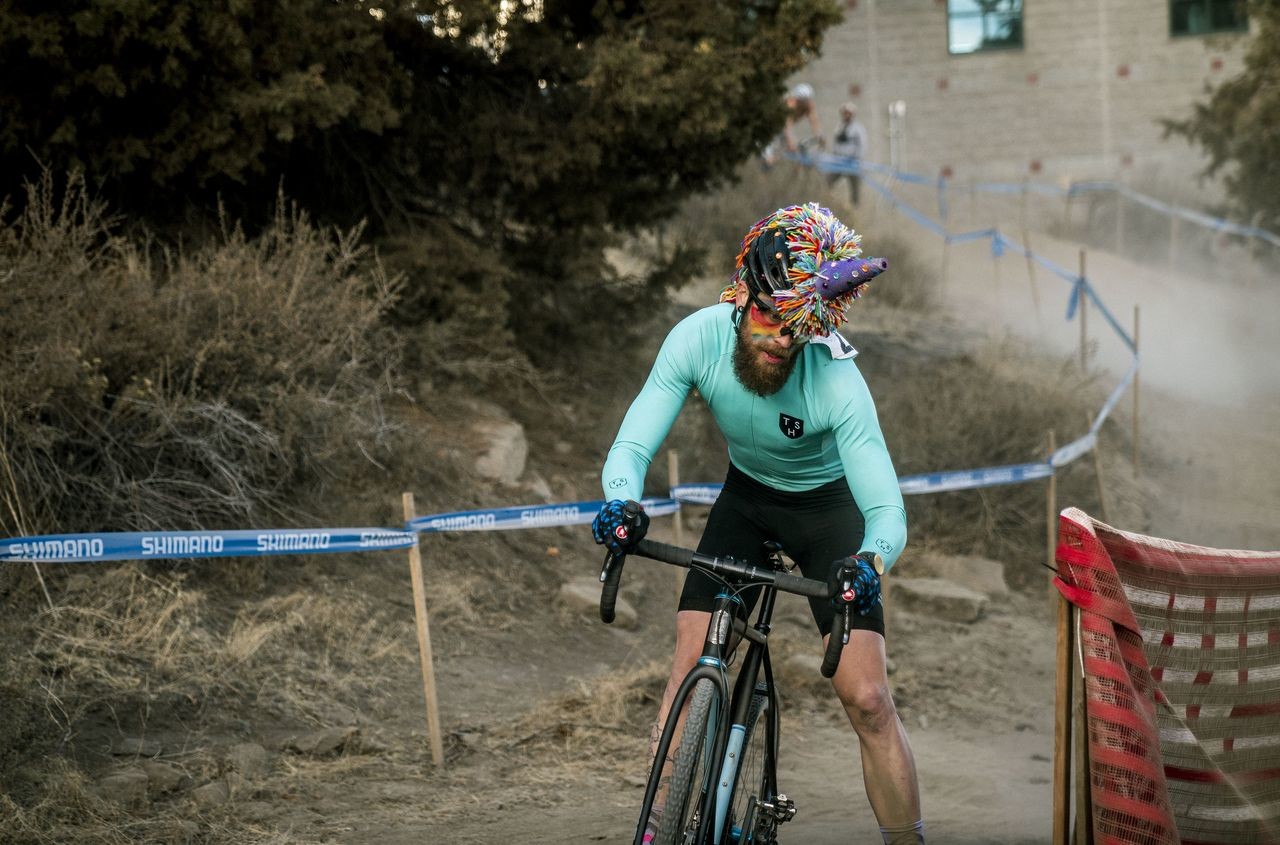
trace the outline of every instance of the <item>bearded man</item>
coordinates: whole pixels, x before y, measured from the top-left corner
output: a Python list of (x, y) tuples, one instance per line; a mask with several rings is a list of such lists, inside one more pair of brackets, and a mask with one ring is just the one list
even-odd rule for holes
[[(733, 278), (717, 304), (695, 312), (674, 327), (663, 344), (648, 379), (628, 411), (605, 462), (601, 480), (607, 501), (592, 526), (596, 541), (626, 553), (644, 536), (647, 517), (629, 531), (620, 531), (624, 500), (640, 501), (646, 471), (692, 388), (705, 400), (727, 442), (730, 463), (723, 489), (710, 513), (698, 551), (764, 566), (766, 541), (779, 541), (806, 577), (825, 581), (833, 566), (857, 566), (872, 589), (863, 591), (848, 640), (832, 682), (858, 740), (866, 791), (885, 843), (919, 845), (924, 836), (915, 763), (887, 681), (883, 612), (879, 599), (879, 575), (897, 560), (907, 537), (902, 497), (870, 393), (853, 360), (857, 352), (836, 332), (850, 307), (888, 262), (861, 256), (860, 236), (816, 204), (782, 208), (757, 223), (744, 238)], [(699, 659), (719, 583), (695, 569), (687, 576), (676, 616), (676, 643), (671, 672), (654, 730), (651, 756), (681, 681)], [(835, 611), (827, 600), (809, 600), (819, 636), (831, 636)], [(657, 803), (644, 840), (650, 842), (661, 823)]]

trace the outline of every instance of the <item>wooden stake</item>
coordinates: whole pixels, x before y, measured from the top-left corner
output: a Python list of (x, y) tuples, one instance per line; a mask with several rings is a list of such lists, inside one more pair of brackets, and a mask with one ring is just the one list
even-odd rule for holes
[(1080, 628), (1080, 609), (1071, 605), (1069, 623), (1072, 635), (1072, 648), (1069, 656), (1072, 674), (1072, 696), (1074, 700), (1074, 724), (1072, 730), (1072, 738), (1076, 747), (1075, 774), (1076, 789), (1075, 836), (1075, 845), (1093, 845), (1090, 759), (1087, 714), (1087, 687), (1083, 676), (1082, 655), (1082, 634)]
[(1117, 191), (1115, 195), (1116, 199), (1116, 251), (1117, 255), (1123, 255), (1124, 250), (1125, 198), (1123, 194)]
[[(1096, 437), (1092, 453), (1099, 504), (1104, 522), (1111, 524), (1105, 491), (1105, 486), (1102, 467), (1100, 459), (1100, 437)], [(1086, 428), (1093, 424), (1086, 411)]]
[[(1051, 468), (1051, 473), (1047, 479), (1046, 496), (1046, 564), (1049, 568), (1050, 574), (1049, 602), (1047, 610), (1051, 613), (1056, 606), (1057, 589), (1052, 584), (1053, 574), (1056, 570), (1055, 558), (1057, 534), (1056, 477), (1056, 468)], [(1056, 439), (1055, 432), (1051, 428), (1047, 435), (1049, 456), (1047, 460), (1052, 461), (1052, 456), (1056, 449)]]
[(1035, 264), (1029, 239), (1029, 231), (1024, 225), (1022, 233), (1023, 245), (1026, 251), (1025, 257), (1026, 261), (1030, 292), (1033, 305), (1036, 314), (1037, 324), (1040, 320), (1040, 303), (1036, 281)]
[(992, 258), (993, 262), (993, 288), (998, 291), (1000, 283), (1000, 268), (1001, 258), (993, 254)]
[[(668, 456), (669, 489), (673, 489), (680, 484), (680, 479), (678, 451), (674, 449), (669, 449)], [(683, 527), (683, 511), (678, 509), (674, 515), (674, 533), (675, 545), (682, 548), (685, 546)], [(684, 571), (681, 567), (673, 567), (673, 573), (677, 606), (683, 589)]]
[(1056, 651), (1055, 722), (1053, 777), (1053, 845), (1067, 845), (1070, 828), (1072, 725), (1072, 695), (1074, 632), (1071, 622), (1070, 604), (1064, 596), (1058, 593)]
[[(1256, 284), (1262, 283), (1265, 279), (1265, 274), (1258, 253), (1258, 245), (1259, 239), (1256, 234), (1250, 234), (1248, 238), (1248, 253), (1250, 268), (1250, 272), (1247, 277), (1248, 283), (1247, 287), (1252, 287)], [(1259, 211), (1255, 213), (1251, 219), (1250, 224), (1256, 231), (1261, 225), (1263, 212)]]
[[(1134, 372), (1133, 389), (1132, 434), (1132, 454), (1133, 472), (1136, 479), (1139, 475), (1140, 465), (1140, 367)], [(1139, 351), (1140, 312), (1139, 306), (1135, 303), (1134, 310), (1133, 337), (1135, 354)]]
[(949, 265), (949, 255), (950, 243), (949, 239), (944, 238), (942, 249), (940, 290), (945, 291), (948, 283)]
[[(437, 701), (432, 651), (429, 628), (419, 539), (409, 550), (409, 559), (421, 669), (423, 680), (428, 732), (433, 762), (437, 766), (443, 766), (444, 757)], [(402, 498), (405, 521), (410, 522), (417, 516), (413, 492), (404, 492)]]
[(1085, 250), (1081, 249), (1079, 255), (1079, 275), (1082, 282), (1078, 290), (1078, 315), (1080, 331), (1080, 364), (1082, 371), (1087, 371), (1087, 298), (1085, 290), (1086, 254)]

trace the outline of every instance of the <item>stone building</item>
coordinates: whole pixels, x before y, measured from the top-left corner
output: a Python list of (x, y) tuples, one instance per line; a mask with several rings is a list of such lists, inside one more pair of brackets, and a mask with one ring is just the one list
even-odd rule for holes
[(1145, 183), (1185, 181), (1205, 164), (1201, 153), (1180, 138), (1163, 139), (1159, 119), (1185, 117), (1208, 85), (1218, 85), (1240, 71), (1249, 26), (1241, 0), (844, 0), (845, 21), (827, 33), (822, 56), (794, 79), (813, 84), (825, 134), (833, 133), (842, 101), (853, 101), (869, 134), (869, 159), (923, 174), (952, 176), (959, 182), (982, 179), (1061, 181), (1106, 178)]

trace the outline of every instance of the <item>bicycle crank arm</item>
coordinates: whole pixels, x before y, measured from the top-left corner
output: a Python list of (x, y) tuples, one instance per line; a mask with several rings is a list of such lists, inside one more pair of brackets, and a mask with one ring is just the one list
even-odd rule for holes
[(762, 811), (772, 816), (775, 821), (779, 824), (789, 821), (795, 817), (797, 810), (795, 802), (784, 794), (780, 794), (775, 797), (774, 802), (758, 801), (757, 805)]

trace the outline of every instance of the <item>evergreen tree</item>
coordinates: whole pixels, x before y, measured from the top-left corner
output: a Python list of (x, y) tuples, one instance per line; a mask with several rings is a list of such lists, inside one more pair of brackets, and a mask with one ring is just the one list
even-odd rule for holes
[(1258, 219), (1263, 227), (1274, 229), (1280, 228), (1280, 124), (1280, 0), (1250, 0), (1248, 9), (1254, 32), (1246, 51), (1244, 71), (1212, 91), (1207, 101), (1196, 104), (1192, 115), (1186, 119), (1164, 121), (1167, 134), (1181, 135), (1204, 148), (1211, 160), (1204, 174), (1211, 176), (1223, 172), (1225, 186), (1237, 209), (1247, 219)]
[(784, 80), (817, 53), (823, 31), (840, 18), (834, 0), (350, 0), (262, 3), (245, 0), (69, 0), (58, 4), (12, 0), (0, 9), (0, 195), (21, 200), (21, 183), (44, 165), (58, 172), (80, 168), (114, 209), (163, 229), (222, 206), (250, 225), (269, 217), (280, 190), (321, 220), (347, 225), (366, 218), (391, 259), (410, 275), (410, 295), (401, 313), (410, 320), (471, 306), (473, 292), (491, 309), (511, 292), (602, 278), (600, 252), (615, 234), (660, 222), (688, 195), (723, 181), (782, 126)]

